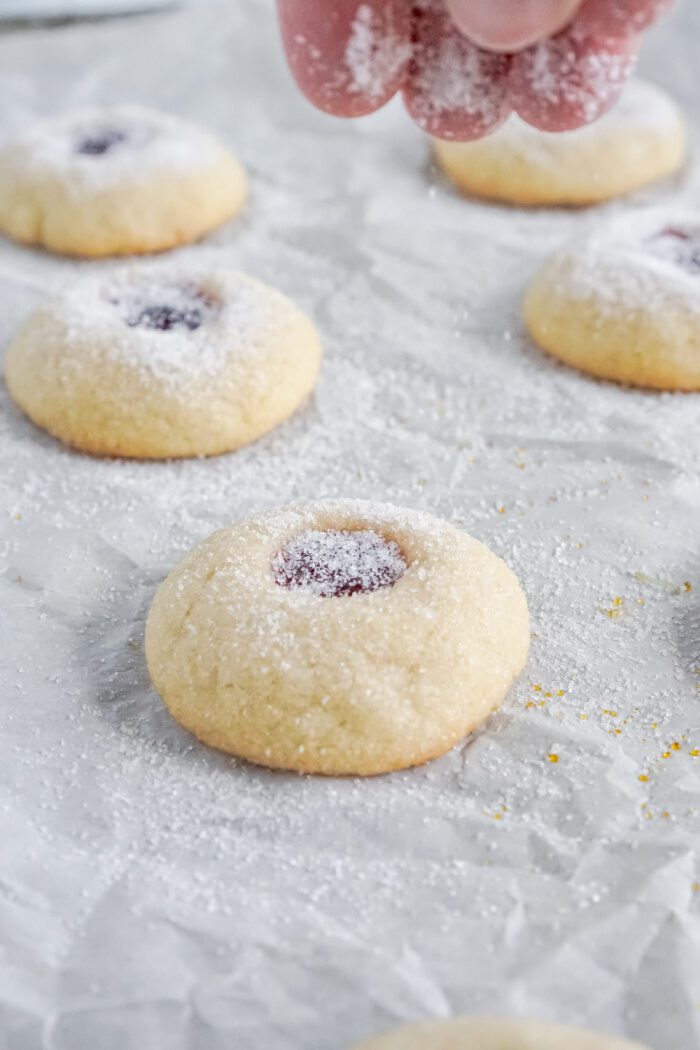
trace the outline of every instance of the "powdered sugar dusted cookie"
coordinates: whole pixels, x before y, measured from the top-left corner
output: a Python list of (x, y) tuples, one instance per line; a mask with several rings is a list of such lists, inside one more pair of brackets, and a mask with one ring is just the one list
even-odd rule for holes
[(463, 143), (435, 141), (437, 160), (450, 179), (466, 194), (527, 206), (584, 205), (597, 203), (622, 195), (677, 172), (683, 165), (687, 150), (687, 139), (683, 119), (674, 101), (659, 87), (641, 80), (632, 80), (613, 110), (596, 122), (573, 131), (550, 133), (540, 131), (515, 115), (490, 136), (477, 142)]
[(529, 644), (527, 602), (514, 575), (499, 558), (460, 530), (429, 515), (382, 504), (332, 500), (280, 510), (218, 532), (187, 556), (159, 588), (146, 623), (146, 652), (152, 681), (175, 718), (206, 743), (263, 765), (311, 773), (372, 775), (421, 763), (446, 752), (497, 709), (526, 660)]
[(639, 386), (668, 390), (700, 390), (700, 215), (671, 215), (654, 212), (638, 217), (625, 217), (585, 239), (567, 245), (546, 262), (533, 281), (525, 297), (524, 312), (528, 330), (541, 347), (568, 364), (599, 377)]
[(309, 319), (281, 293), (239, 272), (207, 267), (163, 264), (124, 270), (78, 282), (36, 309), (12, 344), (6, 359), (6, 380), (13, 398), (33, 421), (68, 444), (90, 453), (145, 458), (163, 458), (218, 454), (250, 443), (286, 419), (314, 388), (322, 353), (318, 334)]
[(489, 1018), (452, 1020), (421, 1024), (403, 1028), (389, 1035), (373, 1039), (356, 1046), (353, 1050), (649, 1050), (639, 1044), (610, 1036), (591, 1033), (557, 1025), (517, 1020), (498, 1020)]
[(60, 253), (91, 257), (156, 252), (198, 239), (238, 213), (246, 198), (246, 177), (243, 168), (213, 135), (184, 120), (137, 106), (120, 105), (86, 110), (36, 124), (0, 149), (0, 231), (24, 243), (40, 245)]

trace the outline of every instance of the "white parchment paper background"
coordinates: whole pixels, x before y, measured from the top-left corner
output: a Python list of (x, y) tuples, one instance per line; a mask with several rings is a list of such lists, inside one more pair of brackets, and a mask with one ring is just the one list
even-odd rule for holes
[[(532, 1015), (629, 1034), (661, 1050), (696, 1050), (700, 1033), (700, 871), (693, 848), (698, 833), (700, 634), (698, 396), (656, 396), (597, 383), (546, 360), (522, 336), (518, 297), (535, 264), (564, 238), (605, 218), (605, 213), (527, 213), (458, 200), (430, 168), (425, 143), (397, 106), (366, 122), (342, 123), (315, 113), (294, 91), (282, 60), (270, 3), (232, 0), (149, 17), (0, 36), (0, 135), (34, 116), (89, 102), (129, 100), (162, 106), (218, 129), (249, 165), (254, 190), (246, 218), (188, 252), (230, 262), (278, 285), (312, 311), (322, 330), (328, 353), (317, 397), (293, 421), (254, 447), (220, 459), (169, 465), (98, 461), (69, 452), (29, 425), (0, 392), (0, 492), (2, 747), (0, 766), (0, 1046), (11, 1050), (343, 1050), (353, 1040), (403, 1021), (472, 1011)], [(478, 738), (428, 768), (367, 782), (321, 780), (269, 774), (210, 752), (174, 726), (149, 687), (142, 650), (143, 619), (156, 584), (184, 551), (217, 527), (273, 505), (324, 494), (382, 498), (433, 511), (465, 526), (509, 561), (527, 587), (536, 634), (530, 667), (503, 709)], [(0, 246), (0, 339), (4, 347), (22, 318), (55, 282), (111, 264), (71, 263), (2, 242)], [(697, 50), (700, 13), (689, 1), (649, 41), (644, 66), (682, 100), (695, 134), (700, 120)], [(699, 196), (699, 169), (610, 210), (615, 213)]]

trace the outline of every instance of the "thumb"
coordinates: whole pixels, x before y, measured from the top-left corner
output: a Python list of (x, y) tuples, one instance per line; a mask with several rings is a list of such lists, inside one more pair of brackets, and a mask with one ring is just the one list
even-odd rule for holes
[(497, 51), (518, 51), (559, 31), (571, 20), (581, 4), (581, 0), (447, 0), (447, 5), (454, 20), (462, 32), (481, 47)]

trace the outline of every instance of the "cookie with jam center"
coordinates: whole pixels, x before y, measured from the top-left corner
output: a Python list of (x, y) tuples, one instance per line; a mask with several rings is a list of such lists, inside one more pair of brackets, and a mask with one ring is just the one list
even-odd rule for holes
[(140, 106), (118, 105), (82, 110), (62, 117), (40, 121), (13, 137), (0, 151), (0, 231), (23, 243), (74, 256), (97, 257), (158, 252), (200, 239), (236, 215), (244, 205), (248, 182), (242, 165), (214, 135), (190, 122)]
[(524, 318), (530, 334), (542, 349), (569, 365), (594, 376), (636, 386), (660, 390), (700, 391), (700, 214), (680, 214), (663, 208), (627, 216), (605, 223), (585, 237), (573, 240), (548, 258), (532, 280), (524, 299)]
[(310, 319), (279, 291), (236, 271), (203, 265), (157, 265), (124, 269), (109, 275), (75, 282), (34, 310), (8, 350), (5, 365), (6, 382), (13, 398), (32, 421), (70, 446), (97, 455), (156, 459), (216, 455), (249, 444), (287, 419), (312, 392), (318, 375), (322, 351), (319, 337)]
[(174, 718), (206, 744), (268, 767), (330, 775), (373, 775), (420, 764), (445, 753), (479, 726), (500, 705), (526, 661), (530, 640), (526, 599), (514, 574), (496, 555), (453, 525), (425, 513), (365, 501), (329, 500), (281, 509), (216, 533), (188, 555), (159, 588), (148, 616), (145, 652), (152, 681)]

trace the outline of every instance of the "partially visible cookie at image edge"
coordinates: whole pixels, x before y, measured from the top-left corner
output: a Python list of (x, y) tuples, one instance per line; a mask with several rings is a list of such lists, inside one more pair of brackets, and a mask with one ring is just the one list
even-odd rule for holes
[(619, 1038), (559, 1025), (525, 1020), (485, 1018), (459, 1018), (408, 1026), (382, 1036), (358, 1044), (351, 1050), (650, 1050), (640, 1044)]
[(626, 216), (605, 224), (591, 234), (568, 243), (546, 260), (531, 282), (524, 299), (524, 319), (530, 333), (540, 347), (567, 364), (597, 377), (656, 390), (700, 391), (700, 216), (655, 210), (645, 214)]

